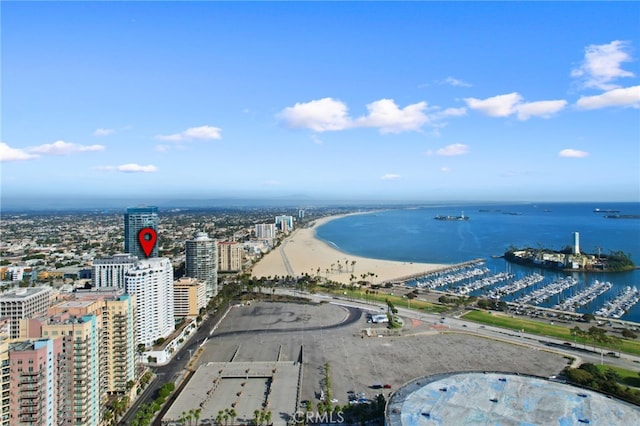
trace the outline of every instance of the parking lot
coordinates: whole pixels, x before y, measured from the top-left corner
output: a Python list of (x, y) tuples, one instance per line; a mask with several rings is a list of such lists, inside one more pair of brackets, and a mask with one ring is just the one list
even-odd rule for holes
[[(233, 358), (234, 362), (299, 361), (302, 352), (303, 376), (300, 399), (317, 403), (321, 394), (325, 363), (329, 365), (333, 398), (341, 405), (347, 403), (349, 394), (364, 393), (368, 399), (382, 392), (387, 397), (390, 392), (417, 376), (446, 372), (480, 370), (516, 372), (545, 376), (556, 374), (567, 364), (567, 360), (558, 355), (462, 333), (442, 333), (446, 327), (407, 318), (401, 336), (385, 336), (386, 324), (367, 323), (365, 313), (355, 315), (345, 307), (329, 303), (313, 304), (259, 302), (248, 306), (237, 306), (232, 309), (205, 346), (205, 350), (198, 360), (198, 364), (210, 362), (228, 362)], [(344, 321), (355, 321), (345, 326), (338, 326)], [(365, 337), (367, 328), (371, 337)]]

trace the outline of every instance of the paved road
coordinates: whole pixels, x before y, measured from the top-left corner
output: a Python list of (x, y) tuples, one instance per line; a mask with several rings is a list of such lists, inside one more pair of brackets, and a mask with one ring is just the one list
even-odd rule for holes
[(152, 367), (151, 369), (157, 377), (153, 380), (136, 400), (118, 424), (122, 426), (129, 425), (141, 405), (149, 403), (154, 400), (160, 387), (164, 384), (171, 381), (175, 382), (176, 378), (184, 371), (188, 363), (190, 355), (194, 354), (200, 345), (210, 334), (212, 328), (225, 314), (222, 310), (214, 315), (206, 318), (199, 329), (191, 335), (191, 339), (177, 353), (172, 360), (166, 366)]

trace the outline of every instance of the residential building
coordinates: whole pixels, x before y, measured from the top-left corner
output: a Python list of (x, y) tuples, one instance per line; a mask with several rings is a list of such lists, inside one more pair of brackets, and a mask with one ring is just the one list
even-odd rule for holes
[(124, 293), (124, 289), (110, 288), (103, 288), (96, 290), (79, 290), (76, 294), (75, 304), (84, 303), (91, 307), (90, 311), (80, 312), (70, 306), (70, 302), (59, 304), (55, 308), (77, 315), (91, 313), (98, 316), (101, 326), (101, 350), (100, 361), (101, 395), (125, 394), (127, 390), (127, 383), (131, 380), (135, 380), (135, 358), (137, 351), (137, 345), (135, 339), (135, 297)]
[(243, 246), (237, 242), (218, 242), (218, 271), (223, 272), (238, 272), (242, 270), (243, 252)]
[[(141, 259), (147, 258), (138, 240), (138, 233), (145, 228), (151, 228), (157, 232), (158, 230), (158, 207), (135, 207), (133, 208), (128, 208), (124, 218), (125, 233), (124, 238), (125, 247), (124, 248), (125, 252), (133, 255)], [(148, 258), (158, 257), (158, 245), (156, 242)]]
[(124, 276), (126, 271), (134, 266), (138, 260), (136, 256), (129, 254), (117, 254), (106, 258), (94, 259), (92, 267), (92, 286), (94, 289), (110, 287), (124, 288)]
[(98, 426), (101, 421), (100, 415), (101, 403), (101, 386), (100, 357), (101, 323), (96, 315), (84, 315), (80, 317), (73, 316), (66, 312), (44, 318), (41, 324), (41, 333), (43, 338), (61, 339), (64, 362), (59, 370), (58, 374), (61, 378), (61, 386), (64, 397), (62, 403), (58, 423), (79, 426)]
[(10, 424), (21, 425), (54, 425), (64, 424), (60, 416), (62, 412), (64, 378), (59, 375), (60, 369), (64, 364), (64, 359), (62, 349), (62, 339), (48, 339), (30, 340), (18, 342), (12, 345), (8, 354), (10, 377)]
[(275, 216), (275, 224), (278, 229), (283, 233), (287, 233), (291, 232), (294, 228), (294, 220), (293, 216), (285, 215)]
[(276, 237), (276, 225), (273, 223), (269, 224), (256, 224), (255, 229), (256, 239), (265, 239), (271, 241)]
[(10, 390), (11, 386), (11, 381), (9, 353), (9, 347), (10, 349), (8, 334), (8, 326), (6, 332), (0, 334), (0, 387), (1, 391), (0, 398), (0, 426), (9, 426), (11, 423), (10, 411), (11, 403), (11, 394)]
[(207, 299), (206, 295), (205, 282), (194, 278), (185, 277), (178, 280), (174, 281), (174, 314), (176, 318), (188, 317), (198, 316), (202, 308), (206, 307)]
[(216, 241), (212, 239), (204, 232), (197, 232), (192, 240), (187, 240), (185, 244), (186, 248), (186, 258), (185, 262), (186, 276), (198, 279), (205, 282), (206, 294), (207, 301), (215, 296), (218, 292), (217, 282), (218, 260), (216, 245)]
[(0, 295), (0, 318), (8, 316), (11, 320), (10, 332), (9, 337), (14, 339), (19, 337), (20, 329), (19, 323), (21, 319), (28, 318), (45, 313), (50, 304), (50, 297), (51, 287), (30, 287), (26, 288), (21, 288), (13, 289), (4, 294)]
[(135, 297), (136, 306), (135, 310), (136, 326), (136, 342), (147, 346), (152, 345), (157, 339), (167, 337), (175, 329), (174, 315), (173, 270), (170, 260), (166, 258), (151, 258), (144, 260), (140, 260), (136, 265), (125, 273), (125, 292)]

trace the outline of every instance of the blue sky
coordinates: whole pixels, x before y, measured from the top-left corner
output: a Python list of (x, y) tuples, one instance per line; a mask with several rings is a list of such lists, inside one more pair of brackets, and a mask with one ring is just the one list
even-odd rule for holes
[(55, 197), (139, 197), (143, 198), (288, 197), (355, 200), (640, 201), (640, 2), (475, 2), (318, 2), (46, 2), (1, 2), (2, 126), (0, 149), (3, 200)]

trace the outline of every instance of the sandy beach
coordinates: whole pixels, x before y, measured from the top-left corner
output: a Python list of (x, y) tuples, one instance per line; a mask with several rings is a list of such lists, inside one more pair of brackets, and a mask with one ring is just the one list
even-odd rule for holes
[(305, 273), (312, 275), (319, 275), (334, 281), (349, 284), (353, 275), (357, 280), (362, 280), (362, 274), (366, 275), (366, 280), (375, 284), (399, 279), (405, 277), (437, 270), (451, 265), (391, 261), (367, 258), (346, 254), (315, 237), (316, 228), (330, 221), (347, 215), (338, 215), (316, 219), (313, 226), (308, 228), (296, 229), (283, 240), (282, 244), (267, 254), (252, 267), (252, 277), (299, 276)]

